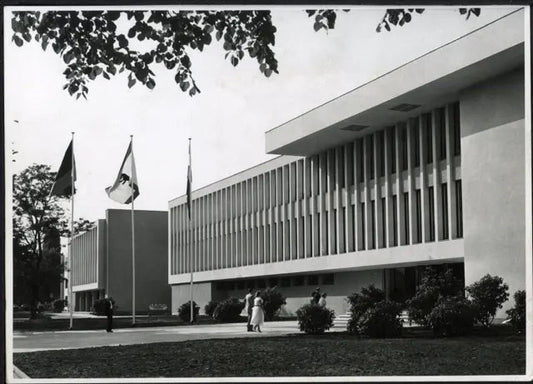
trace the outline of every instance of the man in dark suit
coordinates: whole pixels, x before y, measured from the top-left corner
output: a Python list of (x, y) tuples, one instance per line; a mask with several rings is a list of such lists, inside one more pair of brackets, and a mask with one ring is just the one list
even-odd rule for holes
[(113, 332), (112, 328), (113, 316), (113, 302), (111, 298), (106, 294), (105, 297), (105, 314), (107, 317), (107, 328), (106, 330), (109, 334), (109, 332)]

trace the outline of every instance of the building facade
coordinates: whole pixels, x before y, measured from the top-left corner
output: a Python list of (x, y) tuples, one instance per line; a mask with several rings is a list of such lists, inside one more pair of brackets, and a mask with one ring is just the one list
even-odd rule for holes
[[(106, 213), (106, 218), (97, 220), (95, 227), (88, 231), (74, 237), (72, 253), (73, 287), (75, 311), (90, 311), (95, 300), (104, 298), (106, 293), (115, 300), (118, 313), (132, 313), (132, 253), (131, 210), (108, 209)], [(136, 268), (135, 291), (135, 303), (136, 313), (147, 312), (149, 304), (170, 304), (170, 290), (165, 279), (168, 273), (167, 265), (168, 223), (167, 211), (151, 211), (135, 210), (135, 264)]]
[(266, 133), (266, 152), (282, 156), (192, 192), (192, 218), (189, 222), (185, 195), (169, 202), (169, 283), (172, 287), (172, 312), (190, 298), (190, 271), (194, 270), (194, 298), (201, 305), (230, 296), (243, 297), (248, 288), (278, 287), (288, 299), (282, 313), (292, 316), (298, 307), (309, 301), (311, 291), (317, 286), (328, 293), (328, 305), (340, 314), (349, 309), (345, 297), (371, 283), (384, 289), (389, 297), (400, 301), (414, 294), (425, 266), (451, 267), (468, 285), (488, 273), (502, 276), (512, 292), (525, 288), (525, 167), (524, 10), (518, 10), (482, 28), (439, 48), (298, 117)]

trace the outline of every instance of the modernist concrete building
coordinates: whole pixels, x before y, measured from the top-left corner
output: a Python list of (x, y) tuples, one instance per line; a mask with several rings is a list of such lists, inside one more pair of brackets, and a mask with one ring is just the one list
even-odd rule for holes
[(243, 297), (247, 287), (260, 288), (277, 285), (288, 298), (284, 311), (289, 314), (308, 301), (311, 292), (317, 285), (328, 293), (328, 305), (341, 314), (347, 310), (346, 296), (371, 283), (384, 289), (391, 298), (403, 299), (413, 294), (419, 281), (421, 269), (428, 265), (451, 266), (468, 285), (488, 273), (502, 276), (512, 292), (525, 288), (525, 177), (526, 141), (524, 72), (524, 10), (519, 10), (447, 44), (298, 117), (266, 133), (266, 152), (281, 156), (192, 192), (192, 222), (187, 219), (186, 196), (169, 201), (169, 283), (172, 287), (172, 311), (188, 299), (192, 255), (194, 270), (194, 298), (200, 305), (229, 296)]
[[(104, 298), (107, 292), (116, 302), (119, 312), (132, 313), (132, 259), (131, 210), (108, 209), (106, 213), (106, 218), (98, 220), (94, 228), (73, 238), (73, 288), (76, 311), (90, 311), (95, 299)], [(136, 313), (147, 312), (150, 304), (170, 304), (170, 289), (166, 280), (168, 272), (167, 266), (168, 224), (167, 211), (151, 211), (135, 210), (135, 234), (136, 288), (135, 303)]]

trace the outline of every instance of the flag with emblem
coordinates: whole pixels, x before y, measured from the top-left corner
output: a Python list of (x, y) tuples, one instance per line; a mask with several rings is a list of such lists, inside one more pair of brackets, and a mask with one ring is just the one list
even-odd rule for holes
[(132, 143), (130, 143), (114, 184), (105, 189), (110, 199), (122, 204), (129, 204), (140, 194), (137, 179), (135, 163), (132, 148)]

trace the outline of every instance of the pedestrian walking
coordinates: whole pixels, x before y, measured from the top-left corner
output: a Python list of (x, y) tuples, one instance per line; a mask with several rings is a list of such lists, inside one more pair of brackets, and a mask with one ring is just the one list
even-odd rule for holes
[(251, 322), (254, 331), (256, 330), (261, 333), (261, 329), (260, 328), (264, 323), (264, 322), (263, 300), (260, 296), (260, 291), (257, 291), (254, 300)]
[(321, 287), (318, 287), (312, 292), (311, 297), (311, 303), (314, 304), (318, 304), (321, 297), (320, 288)]
[(251, 324), (252, 315), (254, 303), (254, 296), (252, 293), (252, 288), (249, 288), (248, 292), (245, 297), (244, 302), (245, 300), (245, 307), (244, 309), (247, 315), (247, 331), (249, 332), (253, 331), (253, 328)]
[(326, 307), (326, 300), (327, 294), (325, 293), (323, 293), (319, 300), (318, 305), (322, 307)]
[(106, 330), (108, 333), (113, 332), (112, 327), (113, 329), (113, 301), (106, 293), (105, 298), (105, 305), (104, 303), (105, 314), (107, 317), (107, 326)]

